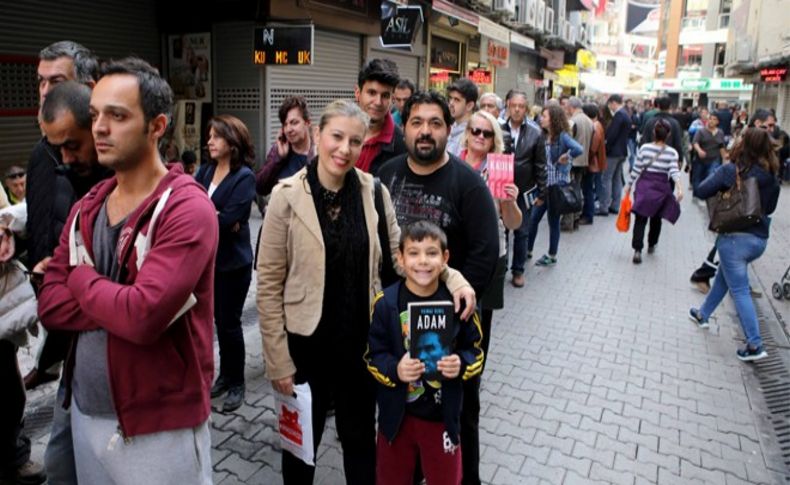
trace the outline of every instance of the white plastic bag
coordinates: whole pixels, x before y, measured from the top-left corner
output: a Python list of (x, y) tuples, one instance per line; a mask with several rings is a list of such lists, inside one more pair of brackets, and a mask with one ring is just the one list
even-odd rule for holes
[(314, 454), (312, 420), (312, 400), (311, 391), (308, 383), (293, 386), (295, 397), (275, 392), (276, 400), (276, 407), (278, 422), (278, 430), (282, 448), (309, 465), (314, 466)]

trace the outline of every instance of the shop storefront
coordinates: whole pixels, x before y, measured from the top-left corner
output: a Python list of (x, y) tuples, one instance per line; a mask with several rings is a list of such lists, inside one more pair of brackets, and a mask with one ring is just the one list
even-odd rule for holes
[(432, 7), (434, 12), (429, 26), (428, 62), (427, 87), (444, 93), (447, 86), (457, 79), (468, 75), (468, 71), (487, 67), (480, 64), (480, 52), (481, 46), (478, 30), (479, 18), (477, 14), (442, 0), (433, 0)]
[(751, 101), (753, 85), (745, 83), (742, 79), (730, 78), (695, 78), (673, 79), (657, 79), (647, 83), (647, 91), (659, 94), (665, 94), (676, 98), (679, 105), (707, 106), (719, 101), (723, 101), (742, 105), (747, 104)]
[(786, 64), (775, 64), (763, 67), (755, 74), (754, 80), (755, 84), (754, 90), (753, 103), (754, 108), (772, 108), (776, 110), (777, 118), (777, 122), (786, 129), (790, 122), (790, 83), (788, 77), (788, 69), (790, 66)]

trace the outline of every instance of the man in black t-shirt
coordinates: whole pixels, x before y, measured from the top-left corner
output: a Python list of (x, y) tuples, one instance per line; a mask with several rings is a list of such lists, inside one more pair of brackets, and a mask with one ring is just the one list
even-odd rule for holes
[[(450, 255), (449, 266), (460, 271), (473, 287), (479, 299), (490, 282), (498, 258), (499, 248), (497, 213), (491, 193), (483, 179), (462, 161), (446, 151), (447, 141), (453, 120), (446, 99), (436, 92), (417, 92), (407, 101), (402, 112), (407, 154), (392, 159), (379, 168), (378, 175), (389, 190), (400, 226), (420, 220), (428, 220), (440, 226), (446, 233)], [(461, 441), (464, 484), (479, 484), (479, 377), (465, 382), (461, 424)], [(483, 328), (483, 334), (491, 330)]]

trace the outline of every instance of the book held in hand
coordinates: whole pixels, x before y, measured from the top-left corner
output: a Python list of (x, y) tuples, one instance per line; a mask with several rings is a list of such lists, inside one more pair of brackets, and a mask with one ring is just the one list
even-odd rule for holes
[(506, 199), (507, 195), (505, 191), (505, 185), (514, 183), (514, 154), (496, 154), (492, 153), (487, 155), (487, 168), (488, 174), (487, 179), (487, 183), (492, 195), (496, 199)]
[(437, 367), (438, 362), (441, 358), (450, 354), (452, 349), (452, 342), (455, 331), (454, 304), (450, 301), (432, 301), (428, 302), (412, 302), (408, 304), (409, 324), (410, 356), (423, 362), (426, 368), (423, 380), (439, 380), (443, 378)]

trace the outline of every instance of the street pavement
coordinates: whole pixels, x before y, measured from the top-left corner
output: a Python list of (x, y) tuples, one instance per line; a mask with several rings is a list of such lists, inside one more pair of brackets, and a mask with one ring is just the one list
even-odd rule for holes
[[(777, 446), (764, 425), (767, 409), (755, 381), (755, 366), (737, 361), (734, 350), (743, 342), (731, 300), (727, 297), (707, 330), (698, 329), (686, 316), (689, 306), (701, 304), (703, 297), (687, 280), (713, 244), (713, 235), (707, 231), (703, 206), (686, 198), (681, 218), (674, 227), (666, 223), (657, 251), (638, 266), (631, 263), (630, 235), (616, 233), (613, 217), (599, 218), (591, 225), (561, 236), (558, 265), (544, 269), (529, 265), (525, 288), (506, 287), (506, 308), (495, 313), (490, 350), (481, 390), (481, 474), (484, 482), (494, 484), (757, 484), (784, 483), (789, 472), (777, 458)], [(217, 484), (281, 484), (281, 471), (272, 386), (264, 378), (253, 286), (247, 298), (244, 315), (247, 356), (247, 392), (244, 406), (232, 414), (212, 413), (213, 477)], [(753, 266), (760, 278), (752, 284), (766, 293), (755, 301), (763, 314), (788, 321), (790, 302), (772, 300), (769, 285), (780, 278), (790, 260), (786, 250), (790, 245), (790, 194), (785, 186), (766, 255)], [(318, 453), (315, 484), (344, 484), (341, 450), (331, 418)], [(537, 259), (548, 247), (548, 226), (542, 223), (534, 252)], [(28, 397), (34, 405), (52, 397), (53, 384)], [(33, 457), (41, 458), (47, 434), (35, 439)], [(31, 349), (19, 352), (24, 372), (32, 363)], [(788, 352), (777, 347), (768, 352)]]

